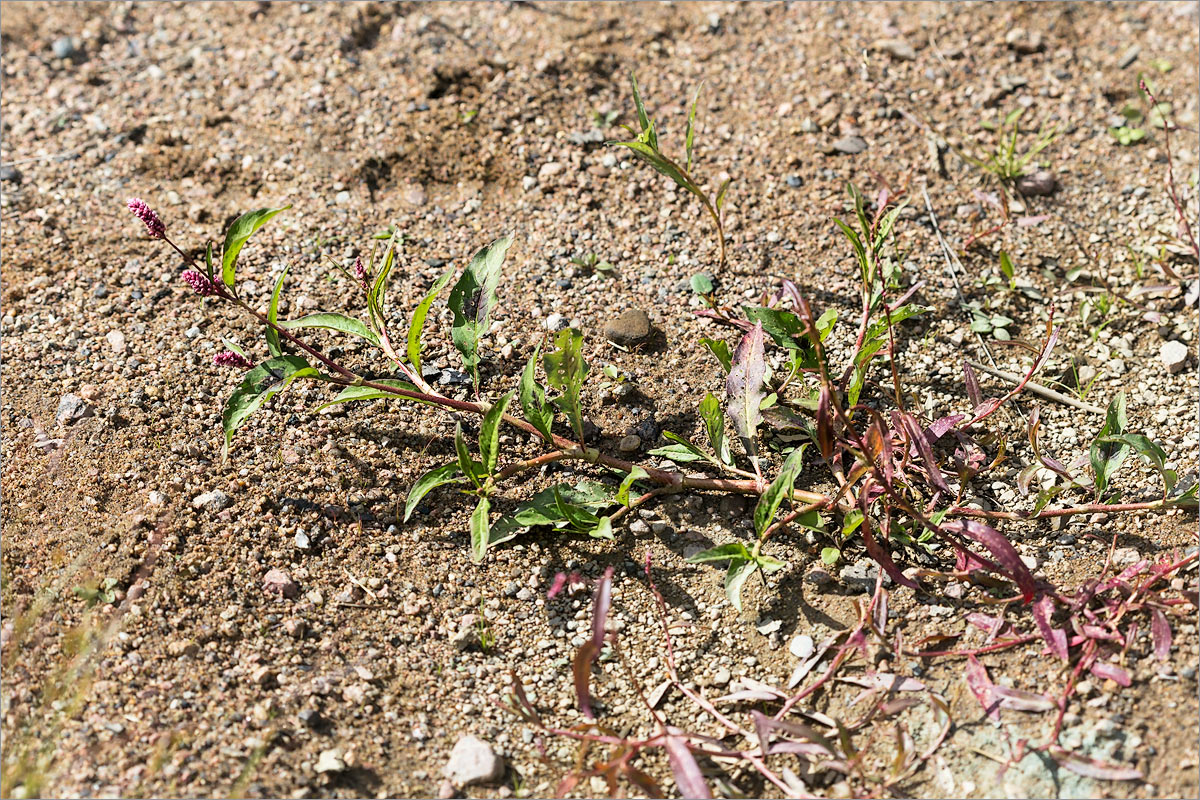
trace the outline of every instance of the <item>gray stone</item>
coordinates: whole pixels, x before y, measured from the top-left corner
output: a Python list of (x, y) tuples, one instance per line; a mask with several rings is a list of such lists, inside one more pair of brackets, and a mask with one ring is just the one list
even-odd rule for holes
[(558, 331), (567, 327), (568, 322), (564, 315), (558, 312), (554, 312), (547, 316), (543, 323), (548, 331)]
[(55, 40), (51, 46), (52, 51), (55, 57), (61, 59), (67, 59), (75, 57), (78, 51), (74, 41), (70, 36), (64, 36)]
[(850, 155), (861, 153), (867, 149), (867, 143), (862, 137), (856, 136), (846, 136), (835, 141), (832, 145), (833, 149), (837, 152)]
[(489, 743), (475, 736), (467, 736), (460, 739), (453, 748), (448, 761), (443, 770), (443, 775), (458, 787), (465, 787), (477, 784), (490, 783), (498, 780), (503, 776), (504, 770), (503, 760), (495, 753)]
[(1027, 31), (1023, 28), (1018, 27), (1009, 30), (1005, 37), (1005, 41), (1009, 48), (1020, 54), (1026, 55), (1036, 53), (1045, 48), (1042, 34), (1037, 31)]
[(294, 599), (299, 596), (299, 587), (286, 571), (274, 568), (267, 572), (263, 579), (263, 588), (266, 593), (290, 599)]
[(1176, 374), (1184, 368), (1189, 354), (1188, 348), (1184, 343), (1177, 340), (1171, 340), (1163, 343), (1160, 350), (1160, 358), (1169, 373)]
[(879, 51), (887, 53), (897, 60), (908, 61), (916, 60), (917, 55), (915, 49), (906, 40), (898, 38), (878, 39), (874, 44), (874, 48)]
[(623, 453), (633, 453), (639, 450), (642, 444), (641, 438), (635, 434), (631, 434), (622, 438), (618, 445), (619, 451)]
[(94, 410), (79, 396), (72, 394), (66, 394), (61, 398), (56, 411), (56, 420), (61, 424), (70, 424), (76, 420), (94, 415)]
[(1039, 170), (1031, 174), (1022, 176), (1016, 180), (1015, 184), (1018, 191), (1025, 196), (1048, 196), (1054, 193), (1058, 187), (1056, 176), (1048, 170)]
[(647, 340), (653, 331), (648, 315), (640, 309), (629, 309), (616, 318), (606, 322), (603, 328), (603, 335), (610, 341), (621, 346), (631, 346), (639, 344)]
[[(852, 591), (862, 593), (873, 592), (879, 572), (879, 566), (870, 558), (863, 558), (851, 565), (844, 566), (839, 573), (839, 578), (846, 587)], [(884, 578), (884, 585), (891, 585), (891, 580), (885, 573)]]
[(715, 686), (722, 687), (727, 685), (730, 681), (732, 677), (729, 669), (722, 667), (717, 670), (712, 679), (712, 684)]
[(793, 638), (789, 645), (789, 650), (793, 656), (801, 660), (809, 658), (815, 650), (815, 645), (813, 640), (809, 635), (802, 634)]
[(192, 503), (193, 508), (206, 510), (210, 513), (216, 513), (226, 508), (232, 504), (232, 500), (223, 492), (219, 490), (212, 490), (212, 491), (201, 494), (193, 498)]
[(471, 381), (471, 377), (467, 373), (451, 369), (442, 370), (437, 381), (441, 385), (468, 385)]
[(5, 182), (20, 183), (22, 179), (22, 174), (16, 168), (9, 166), (0, 167), (0, 181)]
[(339, 773), (345, 771), (347, 766), (343, 758), (343, 752), (341, 748), (332, 748), (321, 752), (315, 766), (316, 773)]

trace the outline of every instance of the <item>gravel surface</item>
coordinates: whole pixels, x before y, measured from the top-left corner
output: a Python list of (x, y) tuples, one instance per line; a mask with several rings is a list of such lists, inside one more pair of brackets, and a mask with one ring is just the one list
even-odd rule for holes
[[(590, 626), (590, 591), (584, 580), (547, 599), (557, 572), (593, 579), (614, 566), (613, 619), (633, 674), (602, 662), (593, 682), (605, 725), (635, 731), (647, 725), (632, 679), (648, 693), (664, 679), (662, 636), (640, 567), (648, 549), (669, 607), (683, 678), (710, 698), (735, 691), (744, 678), (783, 685), (814, 644), (853, 623), (877, 568), (854, 548), (830, 568), (799, 531), (771, 546), (788, 567), (747, 588), (741, 615), (725, 600), (721, 570), (684, 561), (700, 549), (752, 535), (751, 507), (737, 496), (668, 497), (634, 515), (611, 542), (543, 534), (521, 536), (473, 566), (467, 548), (470, 504), (447, 489), (428, 496), (407, 524), (400, 519), (414, 477), (453, 458), (454, 417), (388, 401), (311, 413), (330, 393), (298, 385), (251, 419), (221, 465), (220, 409), (240, 375), (212, 362), (226, 338), (265, 353), (252, 324), (189, 292), (172, 252), (147, 239), (123, 204), (139, 196), (161, 213), (175, 241), (198, 250), (248, 208), (294, 204), (249, 243), (238, 266), (244, 294), (264, 309), (280, 271), (290, 266), (280, 315), (349, 309), (346, 283), (327, 263), (369, 253), (373, 234), (392, 225), (406, 236), (391, 294), (398, 326), (437, 276), (504, 232), (515, 237), (485, 353), (484, 392), (508, 391), (534, 346), (567, 325), (585, 330), (592, 440), (607, 452), (633, 454), (664, 444), (660, 431), (702, 436), (696, 404), (724, 378), (698, 338), (730, 334), (696, 315), (690, 275), (711, 272), (722, 302), (750, 301), (792, 277), (814, 304), (852, 320), (858, 300), (852, 256), (830, 218), (847, 214), (845, 185), (909, 187), (896, 241), (931, 313), (904, 325), (899, 344), (911, 401), (929, 416), (967, 410), (960, 360), (991, 361), (964, 316), (920, 190), (954, 248), (996, 224), (987, 176), (955, 155), (991, 140), (979, 123), (1024, 107), (1023, 127), (1057, 123), (1059, 135), (1027, 177), (1013, 216), (1047, 219), (989, 235), (962, 257), (961, 291), (1017, 339), (1040, 339), (1053, 306), (1063, 339), (1039, 380), (1079, 381), (1097, 406), (1126, 391), (1131, 426), (1161, 443), (1184, 483), (1197, 480), (1196, 309), (1184, 299), (1197, 266), (1179, 246), (1161, 131), (1125, 148), (1109, 134), (1146, 73), (1187, 129), (1197, 129), (1196, 3), (1076, 4), (151, 4), (22, 3), (3, 8), (2, 301), (4, 792), (15, 796), (553, 796), (575, 748), (549, 739), (543, 762), (532, 730), (497, 705), (515, 673), (538, 708), (562, 726), (579, 723), (568, 665)], [(1104, 782), (1056, 772), (1031, 755), (1000, 776), (994, 761), (1016, 737), (1045, 738), (1050, 714), (988, 723), (954, 660), (884, 665), (941, 691), (959, 723), (947, 744), (901, 789), (912, 796), (1197, 796), (1197, 714), (1197, 626), (1181, 623), (1167, 663), (1130, 655), (1131, 688), (1092, 678), (1068, 713), (1063, 740), (1087, 755), (1141, 768), (1147, 781)], [(1043, 577), (1069, 587), (1094, 577), (1115, 542), (1117, 563), (1197, 544), (1195, 513), (1152, 516), (1102, 515), (1003, 528)], [(729, 265), (719, 270), (709, 222), (681, 190), (602, 142), (622, 134), (604, 114), (632, 123), (627, 73), (635, 69), (669, 150), (678, 152), (693, 87), (704, 81), (695, 156), (710, 189), (729, 176)], [(929, 592), (893, 587), (889, 624), (908, 640), (961, 631), (982, 590)], [(1103, 420), (1076, 408), (1041, 401), (1044, 448), (1064, 462), (1083, 453)], [(983, 659), (995, 680), (1041, 692), (1062, 686), (1060, 666), (1032, 644)], [(1029, 454), (1020, 417), (997, 415), (1014, 449), (973, 500), (999, 508), (1025, 507), (1014, 480)], [(448, 343), (449, 313), (439, 304), (430, 317), (425, 364), (451, 396), (468, 397), (470, 380)], [(1197, 136), (1182, 130), (1174, 139), (1175, 176), (1194, 210)], [(1161, 285), (1099, 320), (1080, 317), (1104, 280), (1121, 292)], [(713, 723), (671, 692), (657, 708), (677, 724), (712, 733)], [(1129, 498), (1153, 497), (1157, 477), (1131, 458), (1119, 479)], [(984, 334), (998, 369), (1023, 373), (1028, 353)], [(814, 701), (820, 714), (858, 716), (846, 686)], [(505, 503), (571, 474), (557, 466), (512, 486)], [(985, 285), (1004, 249), (1017, 267), (1015, 285)], [(321, 343), (364, 369), (365, 348), (328, 337)], [(505, 457), (537, 454), (526, 435), (502, 433)], [(751, 795), (778, 792), (738, 772), (729, 779)], [(814, 794), (845, 797), (854, 787), (819, 781)], [(664, 758), (643, 765), (674, 791)], [(574, 795), (604, 792), (585, 780)], [(614, 270), (586, 268), (591, 254)]]

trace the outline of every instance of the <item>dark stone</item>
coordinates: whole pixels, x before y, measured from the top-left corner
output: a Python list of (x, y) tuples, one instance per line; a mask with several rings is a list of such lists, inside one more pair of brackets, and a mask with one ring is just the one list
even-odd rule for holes
[(0, 181), (16, 183), (20, 183), (22, 179), (22, 175), (20, 171), (10, 166), (0, 167)]
[(639, 344), (647, 340), (651, 335), (653, 331), (649, 318), (645, 312), (639, 309), (631, 309), (624, 312), (618, 317), (607, 322), (603, 328), (603, 335), (610, 341), (621, 346), (631, 346)]
[(1054, 193), (1058, 187), (1056, 176), (1052, 172), (1045, 170), (1039, 170), (1031, 174), (1023, 176), (1016, 180), (1015, 185), (1019, 193), (1027, 197), (1038, 196), (1048, 196)]

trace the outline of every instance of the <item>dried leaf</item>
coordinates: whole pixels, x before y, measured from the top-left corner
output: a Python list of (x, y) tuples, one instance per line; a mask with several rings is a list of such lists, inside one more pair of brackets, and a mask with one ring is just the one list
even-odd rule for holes
[(682, 736), (668, 735), (665, 739), (665, 746), (672, 772), (681, 795), (685, 798), (711, 798), (711, 794), (694, 756), (688, 748), (685, 740)]
[(754, 327), (742, 337), (733, 355), (732, 366), (726, 380), (727, 410), (746, 451), (753, 461), (757, 462), (756, 429), (761, 420), (760, 404), (765, 396), (763, 385), (766, 368), (764, 357), (764, 346), (763, 329), (761, 323), (756, 323)]

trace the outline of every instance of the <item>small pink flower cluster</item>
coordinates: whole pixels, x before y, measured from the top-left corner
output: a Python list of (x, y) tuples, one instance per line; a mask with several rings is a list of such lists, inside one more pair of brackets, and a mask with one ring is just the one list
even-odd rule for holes
[(196, 293), (202, 296), (213, 296), (219, 294), (218, 287), (208, 277), (196, 270), (187, 270), (182, 273), (183, 278)]
[(356, 257), (354, 268), (355, 275), (364, 289), (368, 288), (366, 271), (361, 259), (361, 257)]
[(140, 199), (135, 198), (128, 200), (127, 208), (145, 224), (149, 235), (152, 239), (161, 239), (165, 237), (165, 225), (156, 212)]
[(245, 369), (250, 369), (253, 365), (251, 361), (241, 354), (231, 351), (222, 351), (214, 356), (214, 363), (220, 366), (227, 366)]

